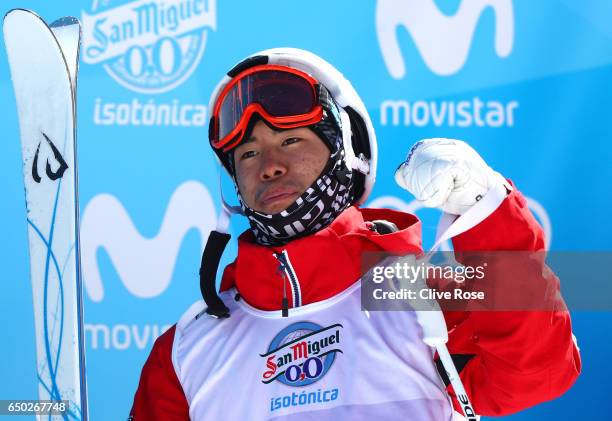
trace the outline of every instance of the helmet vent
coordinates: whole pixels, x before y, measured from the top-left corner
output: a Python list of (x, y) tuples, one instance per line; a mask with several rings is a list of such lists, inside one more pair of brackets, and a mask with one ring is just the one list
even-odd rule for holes
[(268, 63), (268, 56), (262, 55), (250, 57), (235, 65), (227, 74), (227, 75), (232, 78), (236, 76), (245, 70), (252, 67), (259, 65), (263, 65)]

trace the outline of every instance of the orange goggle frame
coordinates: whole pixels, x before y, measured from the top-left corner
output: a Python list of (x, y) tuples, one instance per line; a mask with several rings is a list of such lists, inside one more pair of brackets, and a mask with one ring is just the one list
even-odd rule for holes
[(323, 114), (323, 108), (319, 102), (318, 83), (313, 77), (302, 71), (285, 66), (265, 64), (252, 67), (240, 73), (235, 77), (224, 87), (214, 105), (213, 114), (211, 143), (214, 148), (226, 152), (238, 145), (243, 138), (253, 115), (258, 114), (268, 122), (277, 128), (286, 129), (301, 127), (311, 125), (321, 121)]

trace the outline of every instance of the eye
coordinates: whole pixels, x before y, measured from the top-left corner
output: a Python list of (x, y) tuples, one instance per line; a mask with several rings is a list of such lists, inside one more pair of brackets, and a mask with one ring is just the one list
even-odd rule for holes
[(240, 155), (240, 160), (248, 159), (253, 157), (257, 155), (257, 152), (253, 150), (250, 150), (245, 152)]
[(300, 141), (301, 141), (301, 139), (296, 137), (292, 137), (285, 139), (282, 144), (284, 145), (288, 145), (296, 143)]

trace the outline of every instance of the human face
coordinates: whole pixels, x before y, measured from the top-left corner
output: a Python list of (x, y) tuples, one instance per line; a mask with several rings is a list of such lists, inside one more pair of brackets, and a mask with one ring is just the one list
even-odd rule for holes
[(322, 172), (330, 156), (330, 151), (323, 141), (311, 130), (306, 127), (279, 131), (274, 130), (260, 120), (255, 125), (249, 138), (234, 149), (235, 172), (239, 190), (242, 198), (249, 207), (259, 212), (270, 214), (275, 214), (284, 210), (290, 205), (310, 187)]

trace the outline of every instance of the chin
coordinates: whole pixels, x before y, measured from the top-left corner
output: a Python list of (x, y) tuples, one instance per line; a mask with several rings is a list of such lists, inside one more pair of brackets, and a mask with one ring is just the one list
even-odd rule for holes
[(263, 207), (260, 211), (260, 212), (265, 213), (271, 215), (279, 213), (286, 209), (296, 200), (292, 198), (292, 199), (276, 202)]

